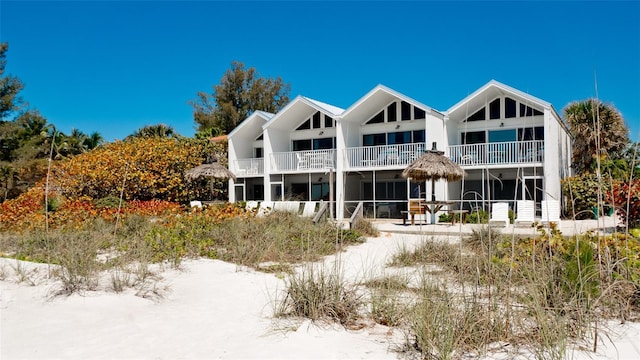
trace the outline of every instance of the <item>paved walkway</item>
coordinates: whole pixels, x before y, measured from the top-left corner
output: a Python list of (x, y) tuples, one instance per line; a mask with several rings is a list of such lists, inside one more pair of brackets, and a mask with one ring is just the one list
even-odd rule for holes
[[(418, 225), (420, 224), (410, 225), (407, 221), (407, 225), (403, 225), (402, 219), (378, 219), (371, 222), (382, 232), (416, 234), (453, 235), (461, 234), (466, 235), (472, 233), (473, 229), (477, 229), (487, 225), (471, 224), (453, 224), (445, 223), (430, 225), (431, 224)], [(573, 235), (599, 229), (604, 232), (610, 233), (614, 231), (619, 222), (617, 218), (613, 216), (604, 216), (597, 220), (560, 220), (559, 229), (564, 235)], [(535, 228), (528, 225), (515, 225), (511, 224), (506, 226), (498, 227), (503, 234), (534, 235), (538, 234)]]

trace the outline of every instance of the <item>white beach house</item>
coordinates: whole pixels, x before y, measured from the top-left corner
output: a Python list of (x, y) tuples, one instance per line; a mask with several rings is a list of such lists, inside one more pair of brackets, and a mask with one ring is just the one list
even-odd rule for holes
[(381, 85), (375, 87), (346, 110), (302, 96), (297, 97), (276, 114), (256, 111), (228, 135), (230, 170), (236, 174), (238, 180), (229, 182), (230, 201), (335, 200), (335, 218), (348, 218), (359, 202), (363, 203), (366, 216), (400, 218), (412, 199), (423, 198), (432, 191), (430, 182), (418, 184), (401, 177), (402, 171), (426, 150), (435, 147), (463, 168), (467, 174), (463, 181), (450, 183), (439, 181), (435, 183), (436, 199), (454, 202), (457, 209), (487, 208), (495, 201), (508, 202), (513, 210), (516, 200), (534, 200), (540, 213), (541, 200), (562, 200), (560, 180), (570, 175), (571, 142), (569, 133), (551, 104), (496, 81), (491, 81), (446, 111), (438, 111), (414, 99)]

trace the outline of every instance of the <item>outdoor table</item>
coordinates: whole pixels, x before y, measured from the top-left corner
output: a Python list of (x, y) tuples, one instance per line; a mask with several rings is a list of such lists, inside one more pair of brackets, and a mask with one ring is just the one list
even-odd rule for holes
[(456, 204), (454, 203), (456, 202), (448, 201), (421, 201), (420, 205), (426, 205), (426, 211), (432, 214), (434, 214), (441, 210), (444, 206), (448, 206)]

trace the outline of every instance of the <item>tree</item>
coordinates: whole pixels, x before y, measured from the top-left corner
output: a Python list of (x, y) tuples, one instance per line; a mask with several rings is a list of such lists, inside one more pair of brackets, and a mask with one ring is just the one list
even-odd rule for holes
[(104, 143), (104, 138), (97, 132), (92, 132), (89, 136), (85, 138), (83, 143), (84, 147), (88, 150), (92, 150)]
[(275, 79), (260, 77), (255, 68), (246, 69), (243, 63), (234, 61), (222, 78), (219, 85), (213, 86), (213, 93), (198, 92), (196, 99), (190, 102), (193, 108), (194, 119), (198, 132), (207, 131), (212, 128), (218, 128), (227, 134), (254, 111), (259, 110), (275, 113), (289, 102), (290, 85), (286, 83), (279, 77)]
[(22, 102), (18, 94), (24, 87), (23, 83), (17, 78), (13, 76), (4, 74), (6, 63), (6, 53), (8, 49), (8, 43), (4, 42), (0, 44), (0, 122), (5, 121), (5, 118), (15, 111), (19, 109)]
[(621, 114), (613, 105), (605, 104), (597, 99), (589, 99), (571, 103), (563, 109), (565, 120), (573, 137), (573, 149), (572, 162), (577, 175), (582, 174), (594, 168), (598, 160), (613, 160), (620, 159), (629, 143), (628, 129)]
[(181, 136), (174, 131), (173, 127), (163, 124), (158, 124), (156, 125), (148, 125), (141, 128), (137, 130), (133, 133), (127, 137), (127, 139), (136, 138), (173, 138)]

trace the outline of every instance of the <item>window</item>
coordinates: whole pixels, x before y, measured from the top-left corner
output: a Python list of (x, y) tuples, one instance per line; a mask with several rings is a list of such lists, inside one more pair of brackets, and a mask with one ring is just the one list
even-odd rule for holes
[(324, 117), (324, 126), (325, 128), (329, 128), (333, 127), (334, 119), (326, 115)]
[(256, 141), (263, 140), (263, 134), (260, 134), (256, 139)]
[(468, 117), (466, 121), (475, 121), (486, 120), (485, 109), (484, 107), (482, 108), (472, 115)]
[(259, 147), (260, 148), (255, 148), (255, 157), (258, 158), (263, 158), (263, 148)]
[(334, 138), (321, 138), (319, 139), (313, 139), (313, 150), (328, 149), (332, 149), (334, 148), (333, 143), (334, 145)]
[(516, 141), (516, 138), (517, 134), (516, 129), (510, 129), (506, 130), (497, 130), (489, 131), (489, 143), (503, 142)]
[(518, 140), (520, 141), (539, 140), (544, 140), (544, 128), (542, 127), (530, 127), (528, 128), (519, 128), (518, 131)]
[(414, 107), (414, 119), (425, 119), (426, 117), (426, 112), (423, 110), (417, 107)]
[(335, 138), (334, 137), (330, 138), (318, 138), (314, 139), (294, 140), (292, 142), (292, 150), (295, 151), (321, 150), (324, 149), (334, 149), (335, 142)]
[(387, 144), (391, 145), (394, 144), (402, 144), (411, 143), (411, 133), (410, 131), (407, 131), (403, 132), (398, 132), (388, 133), (387, 136), (388, 139)]
[[(299, 126), (295, 129), (298, 130), (318, 129), (322, 128), (321, 120), (323, 115), (319, 110), (311, 116), (311, 117), (307, 119)], [(334, 126), (334, 119), (324, 114), (324, 128), (330, 128)]]
[(319, 111), (315, 113), (312, 118), (313, 120), (313, 128), (316, 129), (320, 128), (320, 123), (321, 115)]
[(499, 119), (501, 111), (500, 106), (500, 98), (493, 100), (489, 105), (489, 111), (490, 119)]
[(329, 195), (330, 189), (329, 184), (328, 182), (324, 182), (322, 183), (313, 183), (311, 186), (311, 199), (312, 201), (325, 200), (329, 200)]
[(387, 108), (387, 116), (388, 122), (393, 122), (397, 121), (397, 106), (396, 102), (392, 102)]
[(382, 145), (386, 145), (386, 138), (385, 133), (380, 133), (378, 134), (369, 134), (363, 135), (363, 146), (371, 146)]
[(311, 127), (311, 123), (310, 119), (308, 119), (300, 125), (296, 130), (301, 130), (310, 129)]
[(310, 139), (306, 139), (304, 140), (293, 140), (292, 145), (293, 151), (302, 151), (311, 150), (312, 148), (312, 144)]
[(384, 110), (377, 114), (368, 121), (367, 120), (367, 124), (382, 123), (384, 122)]
[(420, 143), (420, 142), (424, 143), (425, 141), (425, 130), (417, 130), (413, 131), (413, 143)]
[(407, 189), (405, 181), (390, 181), (388, 182), (376, 182), (375, 187), (375, 194), (376, 200), (407, 200)]
[(515, 118), (516, 116), (516, 101), (510, 98), (506, 97), (505, 100), (505, 118)]
[(411, 120), (411, 105), (408, 103), (404, 101), (402, 101), (401, 104), (401, 120)]
[(462, 144), (470, 144), (485, 143), (486, 141), (486, 135), (485, 131), (478, 131), (476, 132), (470, 132), (462, 133)]
[(520, 104), (520, 117), (526, 117), (543, 115), (543, 113), (524, 104)]

